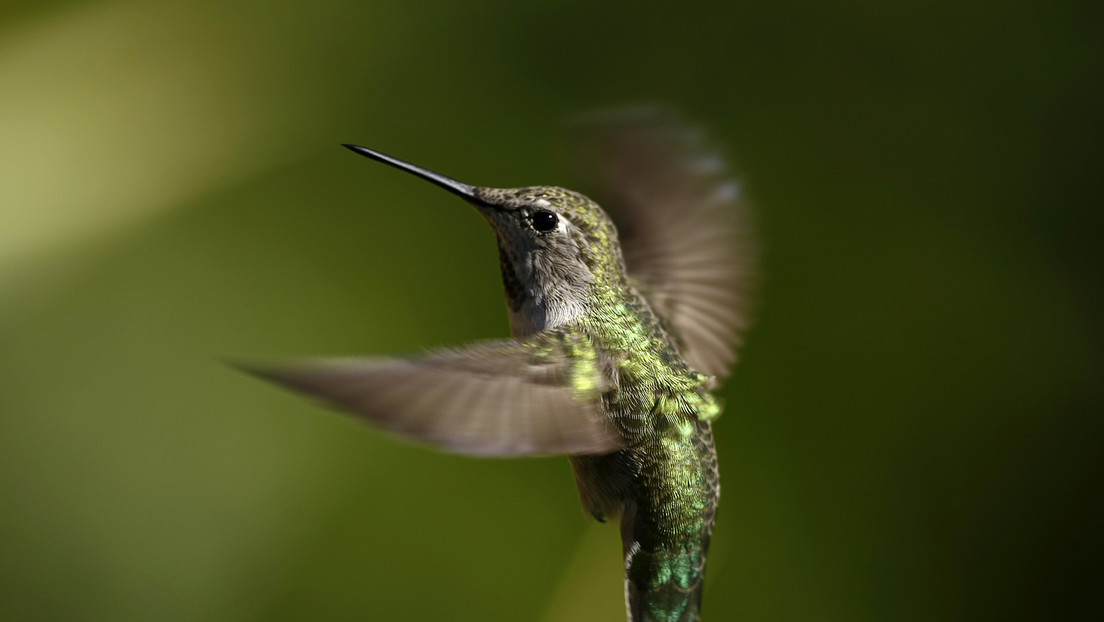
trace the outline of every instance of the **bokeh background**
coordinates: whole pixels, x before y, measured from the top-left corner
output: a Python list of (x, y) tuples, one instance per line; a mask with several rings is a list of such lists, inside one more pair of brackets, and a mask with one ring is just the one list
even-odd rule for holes
[(339, 142), (364, 143), (472, 183), (502, 186), (572, 183), (558, 150), (565, 118), (593, 108), (641, 101), (673, 103), (729, 149), (757, 205), (765, 252), (762, 304), (736, 373), (723, 391), (729, 409), (717, 426), (725, 491), (708, 574), (705, 610), (708, 620), (1099, 620), (1102, 615), (1102, 310), (1100, 186), (1102, 11), (1093, 3), (1030, 1), (686, 3), (655, 9), (632, 3), (475, 1), (439, 4), (394, 1), (22, 0), (0, 10), (0, 620), (533, 620), (548, 622), (624, 619), (617, 529), (584, 518), (565, 459), (473, 460), (407, 445), (229, 369), (221, 358), (406, 352), (508, 334), (494, 245), (485, 224), (455, 197), (340, 149)]

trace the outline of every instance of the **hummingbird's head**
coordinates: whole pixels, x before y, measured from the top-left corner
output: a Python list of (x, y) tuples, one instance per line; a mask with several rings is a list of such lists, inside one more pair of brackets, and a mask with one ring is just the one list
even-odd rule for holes
[(596, 203), (579, 193), (556, 187), (539, 186), (514, 189), (475, 188), (473, 203), (493, 227), (498, 242), (503, 280), (511, 313), (511, 322), (515, 335), (519, 337), (566, 323), (587, 313), (597, 301), (600, 289), (624, 284), (623, 261), (616, 230), (611, 220)]
[(623, 258), (616, 230), (608, 215), (594, 202), (583, 195), (563, 188), (542, 186), (511, 189), (501, 189), (471, 186), (364, 147), (344, 145), (357, 153), (419, 176), (460, 196), (476, 207), (491, 225), (497, 238), (503, 279), (510, 310), (512, 332), (519, 338), (567, 323), (588, 313), (600, 299), (599, 292), (624, 284)]

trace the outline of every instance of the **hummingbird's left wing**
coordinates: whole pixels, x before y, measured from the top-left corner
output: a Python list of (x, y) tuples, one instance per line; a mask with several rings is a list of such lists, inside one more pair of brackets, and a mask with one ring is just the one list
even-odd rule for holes
[(621, 438), (599, 413), (598, 403), (602, 382), (597, 368), (564, 354), (566, 336), (547, 332), (526, 343), (511, 341), (488, 342), (413, 358), (342, 358), (314, 360), (280, 366), (242, 366), (246, 371), (317, 398), (379, 426), (409, 438), (455, 452), (469, 455), (500, 456), (610, 453), (621, 446)]
[(577, 146), (583, 157), (580, 168), (596, 192), (595, 199), (608, 211), (617, 225), (628, 274), (636, 281), (656, 312), (662, 316), (686, 362), (699, 371), (718, 377), (728, 376), (742, 333), (748, 322), (756, 256), (748, 208), (722, 157), (709, 146), (702, 133), (685, 125), (675, 114), (657, 107), (614, 111), (593, 116), (576, 125)]

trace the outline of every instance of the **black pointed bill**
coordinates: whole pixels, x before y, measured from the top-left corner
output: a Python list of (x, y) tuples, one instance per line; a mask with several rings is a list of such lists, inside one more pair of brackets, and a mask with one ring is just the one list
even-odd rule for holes
[(498, 207), (489, 204), (476, 194), (476, 186), (466, 184), (416, 165), (365, 147), (351, 144), (343, 144), (343, 146), (359, 154), (371, 159), (410, 173), (441, 187), (463, 198), (468, 201), (481, 206)]

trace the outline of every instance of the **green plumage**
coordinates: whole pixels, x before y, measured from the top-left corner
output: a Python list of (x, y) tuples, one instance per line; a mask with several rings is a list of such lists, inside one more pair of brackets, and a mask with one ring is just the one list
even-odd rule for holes
[(620, 383), (602, 395), (603, 409), (626, 443), (625, 448), (609, 456), (576, 456), (572, 460), (584, 505), (599, 521), (621, 514), (621, 528), (626, 567), (627, 598), (633, 620), (698, 620), (705, 562), (719, 495), (719, 479), (710, 421), (720, 415), (720, 406), (705, 388), (710, 378), (689, 368), (641, 296), (629, 287), (614, 290), (609, 305), (598, 305), (593, 317), (580, 318), (580, 330), (591, 337), (596, 348), (612, 360)]

